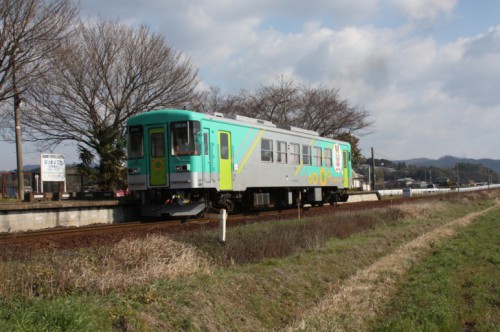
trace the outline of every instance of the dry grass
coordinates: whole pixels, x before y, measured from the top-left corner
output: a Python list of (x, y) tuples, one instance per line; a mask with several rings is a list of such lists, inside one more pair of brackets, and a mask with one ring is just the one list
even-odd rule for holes
[(422, 202), (403, 204), (391, 207), (390, 209), (398, 212), (402, 216), (407, 219), (412, 219), (421, 220), (426, 218), (435, 213), (438, 213), (446, 211), (447, 207), (445, 202), (439, 201), (435, 202), (431, 201), (426, 201)]
[(86, 250), (78, 252), (47, 252), (33, 260), (21, 262), (0, 262), (0, 281), (3, 286), (0, 290), (0, 295), (8, 296), (22, 294), (26, 296), (52, 296), (69, 292), (82, 291), (106, 293), (112, 290), (122, 290), (132, 286), (138, 286), (150, 283), (160, 279), (173, 279), (199, 272), (204, 273), (209, 273), (209, 262), (207, 258), (191, 246), (174, 241), (166, 237), (155, 235), (140, 239), (125, 239), (112, 246)]
[[(304, 314), (303, 318), (295, 322), (285, 330), (291, 331), (312, 329), (316, 330), (341, 331), (358, 331), (367, 329), (366, 323), (376, 315), (379, 305), (393, 294), (397, 281), (406, 271), (438, 242), (453, 236), (458, 228), (466, 226), (479, 216), (487, 213), (498, 206), (494, 206), (476, 213), (472, 213), (462, 218), (457, 219), (421, 236), (402, 246), (393, 253), (379, 260), (366, 269), (359, 271), (354, 275), (338, 290), (328, 295), (316, 306)], [(410, 210), (420, 216), (421, 211), (416, 206), (404, 205), (403, 210)], [(427, 207), (432, 207), (436, 203), (432, 203)]]
[(385, 210), (381, 213), (372, 213), (364, 211), (358, 212), (337, 213), (334, 217), (330, 216), (324, 216), (307, 219), (249, 225), (228, 230), (226, 243), (222, 247), (217, 241), (217, 231), (209, 231), (205, 233), (189, 234), (181, 240), (191, 243), (207, 253), (216, 264), (224, 266), (250, 264), (268, 259), (285, 257), (296, 252), (319, 249), (332, 237), (344, 238), (374, 227), (378, 224), (384, 223), (400, 216), (399, 212), (395, 213)]
[(190, 239), (182, 239), (208, 251), (213, 261), (223, 266), (253, 263), (272, 258), (281, 258), (301, 251), (316, 250), (324, 246), (327, 241), (332, 238), (346, 238), (353, 235), (376, 227), (385, 224), (396, 224), (415, 219), (422, 220), (433, 214), (437, 214), (447, 209), (446, 202), (419, 202), (400, 205), (368, 211), (339, 212), (334, 215), (328, 215), (300, 220), (278, 222), (266, 224), (252, 225), (234, 230), (229, 230), (226, 243), (223, 248), (217, 245), (206, 247), (207, 241), (217, 239), (216, 233), (209, 235), (192, 234)]

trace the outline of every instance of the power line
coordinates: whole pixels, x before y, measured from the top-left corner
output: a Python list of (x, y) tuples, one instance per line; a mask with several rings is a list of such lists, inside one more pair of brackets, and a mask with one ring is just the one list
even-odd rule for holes
[(376, 152), (374, 152), (374, 154), (384, 158), (385, 159), (390, 160), (394, 160), (394, 159), (380, 153)]

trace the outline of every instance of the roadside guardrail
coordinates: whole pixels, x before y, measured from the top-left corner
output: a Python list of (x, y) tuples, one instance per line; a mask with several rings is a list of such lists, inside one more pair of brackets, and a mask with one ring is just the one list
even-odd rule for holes
[[(415, 189), (411, 188), (411, 194), (423, 194), (436, 193), (457, 192), (461, 192), (483, 190), (495, 188), (500, 188), (500, 184), (489, 184), (491, 185), (475, 186), (468, 187), (446, 188), (417, 188)], [(403, 196), (403, 189), (385, 189), (383, 190), (377, 190), (381, 196)]]

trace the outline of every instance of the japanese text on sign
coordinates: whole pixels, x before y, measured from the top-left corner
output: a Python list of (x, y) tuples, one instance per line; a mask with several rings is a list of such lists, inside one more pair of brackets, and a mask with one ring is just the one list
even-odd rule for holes
[(64, 155), (56, 154), (41, 154), (41, 181), (65, 181), (65, 162)]

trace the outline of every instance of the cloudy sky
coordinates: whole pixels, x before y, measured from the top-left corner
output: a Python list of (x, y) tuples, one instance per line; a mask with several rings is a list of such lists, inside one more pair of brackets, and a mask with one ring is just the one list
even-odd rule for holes
[[(203, 87), (216, 86), (226, 93), (237, 92), (242, 89), (252, 90), (274, 82), (282, 75), (293, 80), (340, 89), (342, 97), (351, 103), (367, 110), (375, 124), (370, 133), (359, 138), (363, 155), (369, 156), (371, 146), (375, 149), (376, 157), (394, 160), (421, 157), (438, 158), (444, 155), (473, 158), (500, 158), (500, 0), (282, 0), (113, 0), (80, 0), (81, 14), (84, 19), (96, 18), (115, 19), (132, 26), (146, 24), (155, 32), (163, 35), (172, 47), (190, 57), (199, 70)], [(38, 153), (25, 146), (25, 164), (38, 161)], [(61, 148), (57, 152), (67, 153), (67, 162), (77, 161), (68, 148)], [(0, 168), (15, 167), (14, 156), (11, 161), (0, 160)]]

